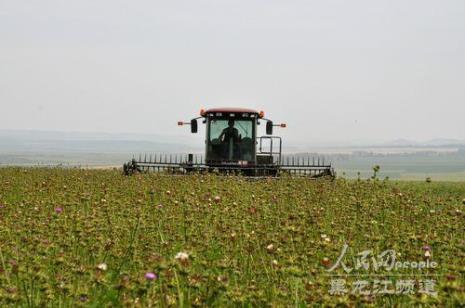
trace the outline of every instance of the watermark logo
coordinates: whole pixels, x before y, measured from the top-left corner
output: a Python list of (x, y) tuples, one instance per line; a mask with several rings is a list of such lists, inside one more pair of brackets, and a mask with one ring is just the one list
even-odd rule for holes
[[(437, 268), (438, 264), (432, 260), (432, 249), (428, 246), (424, 246), (424, 260), (418, 261), (403, 261), (398, 259), (399, 254), (393, 249), (386, 250), (376, 255), (372, 250), (365, 250), (356, 254), (351, 258), (348, 257), (349, 246), (345, 244), (339, 256), (334, 264), (327, 269), (328, 275), (332, 278), (329, 285), (329, 295), (343, 295), (348, 294), (372, 296), (381, 295), (410, 295), (418, 293), (425, 294), (431, 296), (437, 296), (435, 275), (429, 273)], [(406, 269), (410, 273), (406, 275), (402, 274)], [(338, 270), (342, 269), (344, 273), (338, 274)]]

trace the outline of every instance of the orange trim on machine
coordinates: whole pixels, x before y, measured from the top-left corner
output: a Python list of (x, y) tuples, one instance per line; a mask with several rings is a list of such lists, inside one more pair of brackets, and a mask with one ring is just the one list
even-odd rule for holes
[(256, 110), (244, 108), (233, 108), (227, 107), (225, 108), (217, 108), (207, 109), (205, 112), (205, 114), (210, 113), (252, 113), (256, 114), (260, 113), (256, 111)]

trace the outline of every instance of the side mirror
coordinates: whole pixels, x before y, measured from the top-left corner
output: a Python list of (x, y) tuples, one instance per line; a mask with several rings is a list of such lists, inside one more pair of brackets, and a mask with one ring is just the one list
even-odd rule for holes
[(273, 133), (273, 122), (271, 121), (267, 121), (266, 124), (266, 134), (268, 135), (272, 135)]
[(198, 131), (198, 124), (196, 119), (192, 119), (191, 122), (191, 133), (197, 133)]

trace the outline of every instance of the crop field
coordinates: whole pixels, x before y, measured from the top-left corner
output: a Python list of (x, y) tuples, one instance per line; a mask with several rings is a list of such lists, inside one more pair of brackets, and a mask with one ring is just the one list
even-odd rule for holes
[(294, 306), (333, 305), (351, 306), (362, 304), (403, 306), (413, 304), (456, 306), (465, 304), (465, 183), (403, 182), (376, 179), (348, 180), (314, 180), (291, 178), (253, 180), (239, 177), (222, 177), (213, 175), (167, 176), (156, 174), (140, 174), (127, 178), (117, 170), (94, 170), (38, 168), (0, 168), (0, 306), (51, 306), (55, 307), (86, 306), (230, 306)]

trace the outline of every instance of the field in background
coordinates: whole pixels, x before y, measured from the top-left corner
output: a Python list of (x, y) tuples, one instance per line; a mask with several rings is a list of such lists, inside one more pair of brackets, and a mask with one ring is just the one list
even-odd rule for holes
[(392, 179), (407, 180), (418, 180), (423, 181), (428, 177), (435, 181), (465, 181), (465, 152), (448, 153), (426, 152), (419, 152), (407, 154), (377, 154), (361, 153), (349, 155), (336, 155), (331, 158), (338, 171), (338, 175), (345, 173), (348, 178), (357, 178), (359, 171), (362, 178), (368, 178), (372, 173), (372, 167), (378, 164), (381, 168), (379, 175), (381, 178), (388, 177)]
[[(51, 166), (96, 168), (120, 167), (135, 155), (142, 153), (152, 154), (169, 153), (203, 153), (203, 140), (201, 134), (175, 136), (153, 135), (67, 132), (15, 130), (0, 130), (0, 166)], [(334, 144), (330, 147), (321, 145), (284, 142), (283, 149), (284, 153), (298, 155), (314, 157), (324, 156), (327, 161), (332, 161), (338, 174), (348, 178), (357, 178), (359, 171), (363, 179), (371, 176), (373, 166), (378, 165), (382, 168), (379, 175), (383, 178), (387, 176), (393, 179), (417, 180), (424, 181), (428, 176), (434, 181), (465, 181), (465, 141), (446, 139), (437, 139), (426, 142), (418, 142), (403, 140), (399, 140), (384, 144), (368, 146), (342, 145)]]
[[(372, 167), (378, 164), (381, 168), (379, 175), (382, 178), (387, 177), (400, 180), (413, 180), (424, 181), (428, 176), (434, 181), (465, 181), (465, 151), (460, 152), (447, 152), (443, 153), (435, 152), (394, 153), (386, 154), (363, 152), (356, 152), (349, 154), (326, 154), (318, 153), (300, 154), (306, 157), (315, 157), (320, 156), (325, 157), (326, 161), (332, 161), (338, 176), (355, 179), (359, 172), (362, 179), (372, 176)], [(131, 159), (133, 154), (124, 152), (119, 153), (115, 152), (109, 153), (104, 152), (98, 153), (74, 152), (58, 152), (51, 151), (38, 153), (32, 152), (0, 152), (0, 166), (52, 166), (94, 168), (120, 168), (126, 162)]]
[[(353, 305), (359, 303), (385, 305), (430, 304), (444, 306), (457, 306), (465, 302), (464, 252), (465, 242), (463, 234), (465, 183), (421, 183), (363, 180), (317, 181), (287, 178), (255, 181), (242, 178), (207, 176), (174, 177), (152, 174), (127, 177), (111, 170), (44, 169), (0, 168), (0, 305), (105, 306), (111, 303), (133, 306), (160, 305), (216, 305), (295, 306), (319, 303)], [(436, 268), (422, 271), (407, 269), (392, 272), (382, 269), (375, 272), (356, 271), (347, 277), (340, 266), (334, 273), (327, 271), (336, 261), (346, 242), (354, 254), (371, 248), (376, 255), (388, 249), (395, 249), (400, 261), (433, 261), (440, 265)], [(433, 279), (435, 296), (420, 293), (416, 284), (413, 294), (370, 296), (355, 293), (331, 294), (331, 283), (336, 278), (345, 277), (348, 286), (360, 279), (377, 280), (380, 276), (396, 284), (402, 279), (420, 280)]]

